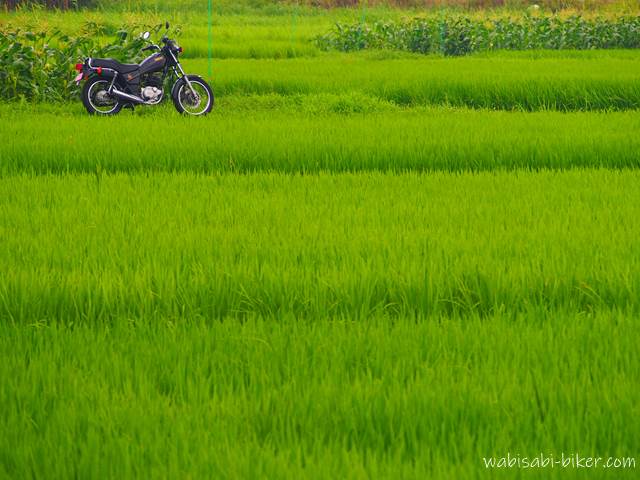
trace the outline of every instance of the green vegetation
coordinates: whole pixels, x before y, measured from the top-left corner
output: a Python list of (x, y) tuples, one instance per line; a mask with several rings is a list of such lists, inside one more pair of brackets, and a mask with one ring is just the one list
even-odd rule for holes
[[(636, 478), (638, 469), (484, 469), (483, 456), (573, 454), (638, 458), (640, 357), (636, 346), (640, 327), (640, 191), (640, 55), (637, 50), (549, 50), (476, 52), (462, 57), (420, 54), (387, 48), (348, 53), (322, 51), (313, 41), (335, 23), (404, 25), (417, 11), (378, 7), (329, 10), (276, 2), (215, 2), (217, 12), (243, 11), (244, 15), (214, 15), (213, 76), (217, 107), (208, 118), (183, 118), (169, 105), (123, 112), (116, 118), (89, 118), (66, 80), (83, 49), (101, 49), (125, 30), (132, 33), (111, 53), (130, 56), (137, 32), (168, 19), (180, 31), (187, 72), (208, 73), (206, 2), (131, 2), (102, 3), (103, 10), (58, 13), (37, 9), (0, 14), (0, 32), (22, 31), (17, 49), (28, 63), (20, 68), (60, 71), (52, 91), (34, 75), (34, 94), (14, 91), (0, 109), (0, 478), (445, 478)], [(583, 18), (617, 18), (638, 13), (636, 6), (620, 3)], [(502, 10), (464, 13), (472, 21), (511, 17), (516, 24), (526, 14)], [(1, 89), (11, 88), (10, 69), (0, 67)], [(3, 61), (16, 60), (2, 48)], [(453, 18), (450, 11), (432, 18)]]
[[(343, 8), (356, 9), (373, 7), (377, 8), (426, 9), (444, 8), (456, 10), (497, 9), (522, 10), (539, 7), (555, 11), (565, 9), (576, 9), (582, 11), (601, 11), (605, 10), (624, 11), (637, 8), (637, 4), (629, 0), (217, 0), (213, 5), (217, 14), (232, 14), (258, 12), (264, 15), (284, 14), (293, 10), (302, 10), (307, 14), (315, 12), (317, 7), (324, 9), (339, 9)], [(123, 11), (173, 11), (177, 10), (198, 11), (203, 9), (203, 0), (25, 0), (2, 0), (1, 5), (6, 9), (17, 9), (45, 7), (65, 10), (74, 9), (96, 8), (113, 12)]]
[(33, 32), (20, 30), (4, 33), (0, 30), (0, 99), (10, 100), (21, 99), (52, 101), (68, 100), (76, 97), (77, 89), (71, 80), (71, 74), (74, 65), (88, 57), (104, 58), (109, 57), (125, 60), (141, 60), (140, 50), (146, 45), (143, 39), (127, 30), (119, 30), (114, 40), (103, 46), (99, 45), (94, 38), (96, 34), (94, 26), (88, 23), (80, 36), (70, 37), (59, 30)]
[[(480, 171), (524, 169), (565, 169), (579, 167), (638, 168), (640, 118), (636, 112), (590, 114), (522, 113), (446, 110), (405, 111), (358, 96), (320, 96), (316, 98), (292, 98), (270, 97), (228, 98), (209, 119), (182, 119), (168, 109), (141, 117), (125, 113), (114, 119), (89, 119), (78, 106), (75, 114), (62, 116), (57, 108), (51, 113), (34, 114), (32, 108), (6, 115), (5, 140), (0, 144), (1, 172), (6, 175), (24, 173), (39, 174), (72, 172), (93, 173), (99, 168), (107, 172), (182, 171), (205, 173), (272, 171), (296, 173), (371, 171)], [(389, 112), (375, 112), (387, 108)]]
[[(537, 110), (541, 109), (582, 110), (637, 109), (640, 104), (640, 54), (634, 50), (495, 52), (447, 61), (441, 56), (413, 55), (395, 51), (377, 51), (358, 54), (328, 54), (321, 51), (312, 40), (327, 28), (328, 17), (306, 17), (298, 23), (287, 24), (280, 19), (251, 17), (240, 20), (217, 19), (212, 51), (215, 92), (220, 96), (232, 94), (292, 94), (361, 92), (378, 100), (404, 105), (442, 105), (478, 108)], [(0, 18), (0, 30), (23, 32), (18, 35), (0, 34), (4, 54), (0, 54), (1, 97), (34, 99), (46, 101), (75, 98), (77, 91), (70, 82), (74, 74), (72, 65), (89, 55), (135, 60), (140, 56), (137, 34), (160, 23), (162, 15), (121, 14), (111, 19), (104, 14), (80, 15), (71, 13), (54, 16), (46, 12), (34, 18), (22, 13)], [(174, 23), (190, 69), (203, 73), (209, 71), (206, 18), (184, 13)], [(341, 12), (336, 17), (348, 21), (354, 17)], [(374, 11), (369, 15), (374, 18), (381, 13)]]
[[(545, 52), (533, 52), (522, 54), (477, 56), (450, 60), (437, 57), (408, 56), (382, 52), (359, 55), (347, 54), (310, 59), (270, 60), (248, 61), (240, 59), (219, 60), (214, 63), (213, 85), (219, 96), (275, 93), (280, 95), (329, 93), (339, 95), (351, 94), (371, 96), (374, 101), (382, 101), (404, 106), (441, 105), (493, 109), (537, 110), (544, 109), (558, 110), (635, 109), (640, 106), (640, 53), (616, 52), (552, 55)], [(185, 62), (192, 70), (206, 71), (207, 64), (203, 59)]]
[(466, 55), (478, 51), (498, 50), (585, 49), (640, 48), (640, 16), (588, 19), (578, 15), (565, 18), (561, 16), (525, 16), (520, 19), (498, 17), (491, 19), (449, 15), (440, 17), (418, 18), (398, 23), (392, 22), (377, 22), (371, 25), (361, 22), (349, 25), (338, 24), (328, 33), (315, 39), (320, 48), (347, 51), (375, 48), (407, 50), (424, 54), (435, 53), (452, 56)]
[(252, 315), (277, 318), (287, 315), (312, 319), (333, 316), (356, 319), (378, 312), (415, 317), (460, 313), (507, 314), (533, 309), (589, 312), (601, 306), (640, 312), (640, 256), (633, 240), (640, 235), (638, 177), (635, 172), (579, 171), (572, 173), (516, 173), (401, 175), (378, 174), (299, 176), (271, 174), (201, 177), (176, 173), (165, 175), (107, 175), (98, 169), (93, 176), (12, 176), (2, 181), (0, 210), (5, 238), (1, 255), (0, 320), (21, 325), (39, 319), (101, 324), (113, 317), (136, 318), (194, 316), (209, 318)]
[[(364, 52), (357, 54), (321, 54), (313, 51), (305, 58), (286, 58), (288, 49), (276, 46), (265, 46), (263, 51), (247, 48), (234, 50), (214, 49), (215, 54), (223, 56), (229, 53), (238, 58), (216, 59), (213, 64), (212, 86), (219, 97), (275, 94), (283, 96), (327, 94), (368, 96), (374, 102), (383, 102), (403, 106), (443, 105), (475, 108), (519, 110), (612, 110), (637, 109), (640, 105), (640, 53), (635, 51), (535, 52), (515, 52), (448, 59), (436, 56), (425, 57), (397, 52)], [(89, 54), (126, 58), (135, 59), (139, 49), (139, 40), (125, 41), (102, 50), (86, 37), (69, 38), (68, 50), (50, 49), (39, 34), (36, 38), (39, 47), (35, 49), (23, 44), (19, 47), (6, 49), (0, 60), (5, 67), (0, 73), (3, 83), (0, 89), (0, 97), (36, 99), (50, 101), (77, 99), (77, 90), (70, 80), (74, 74), (73, 65)], [(208, 67), (207, 59), (191, 58), (207, 48), (203, 41), (192, 43), (188, 38), (181, 42), (186, 50), (185, 68), (206, 74)], [(0, 34), (0, 43), (19, 45), (16, 41)], [(248, 59), (252, 56), (273, 58)]]
[(161, 321), (115, 321), (100, 325), (0, 327), (0, 406), (0, 476), (11, 478), (179, 478), (413, 478), (464, 479), (483, 478), (591, 478), (636, 479), (638, 469), (584, 469), (484, 470), (483, 456), (506, 454), (539, 455), (540, 451), (630, 456), (638, 452), (638, 317), (603, 311), (589, 315), (553, 311), (508, 318), (501, 316), (421, 320), (374, 317), (362, 321), (330, 320), (309, 321), (289, 317), (265, 320), (191, 321), (183, 317)]

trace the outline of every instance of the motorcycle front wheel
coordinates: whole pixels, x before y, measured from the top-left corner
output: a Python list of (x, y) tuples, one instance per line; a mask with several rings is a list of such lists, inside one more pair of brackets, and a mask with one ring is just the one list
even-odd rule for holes
[(205, 115), (211, 112), (214, 104), (214, 95), (212, 90), (208, 83), (200, 77), (195, 75), (187, 75), (193, 91), (189, 86), (184, 77), (180, 79), (174, 84), (171, 95), (175, 107), (180, 113), (188, 115), (199, 116)]
[(108, 89), (110, 85), (111, 81), (100, 77), (91, 77), (85, 83), (81, 95), (83, 103), (89, 114), (94, 115), (114, 115), (120, 112), (124, 105), (108, 94)]

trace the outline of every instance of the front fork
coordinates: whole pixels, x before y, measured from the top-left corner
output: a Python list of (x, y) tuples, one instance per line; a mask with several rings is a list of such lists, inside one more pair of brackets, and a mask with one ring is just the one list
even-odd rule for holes
[(199, 96), (193, 87), (190, 81), (173, 52), (170, 52), (175, 64), (174, 68), (174, 72), (179, 78), (180, 76), (176, 70), (177, 67), (182, 77), (180, 78), (184, 79), (188, 87), (193, 95), (195, 100), (198, 101), (200, 100)]

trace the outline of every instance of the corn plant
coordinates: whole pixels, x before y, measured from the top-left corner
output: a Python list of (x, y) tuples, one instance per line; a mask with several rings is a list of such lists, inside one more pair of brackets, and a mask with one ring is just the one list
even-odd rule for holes
[(0, 98), (7, 100), (23, 99), (35, 100), (59, 101), (71, 98), (76, 94), (77, 88), (72, 81), (74, 64), (89, 56), (100, 57), (110, 57), (129, 61), (139, 59), (140, 51), (145, 41), (133, 33), (149, 28), (144, 26), (134, 26), (117, 30), (112, 41), (106, 45), (100, 45), (95, 39), (97, 34), (106, 32), (95, 30), (99, 27), (88, 22), (80, 35), (72, 37), (58, 30), (34, 32), (17, 30), (9, 32), (0, 32)]
[(450, 56), (465, 55), (473, 52), (498, 49), (515, 50), (544, 49), (602, 49), (621, 48), (628, 49), (640, 47), (640, 16), (623, 16), (615, 18), (588, 18), (578, 15), (567, 17), (526, 15), (519, 19), (505, 17), (487, 20), (461, 15), (450, 15), (442, 17), (417, 18), (398, 22), (383, 22), (347, 24), (338, 24), (329, 32), (316, 38), (316, 46), (325, 50), (351, 51), (374, 48), (381, 49), (397, 49), (426, 54), (438, 53)]

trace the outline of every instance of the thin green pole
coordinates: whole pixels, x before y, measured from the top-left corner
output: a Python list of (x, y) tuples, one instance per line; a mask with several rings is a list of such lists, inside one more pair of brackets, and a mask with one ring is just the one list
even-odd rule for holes
[(290, 42), (290, 51), (288, 56), (294, 56), (294, 46), (296, 39), (296, 33), (297, 19), (299, 11), (299, 0), (297, 0), (295, 8), (292, 17), (291, 31)]
[(208, 76), (210, 80), (213, 74), (212, 69), (212, 34), (213, 36), (212, 29), (212, 15), (213, 17), (212, 8), (212, 0), (208, 0)]

